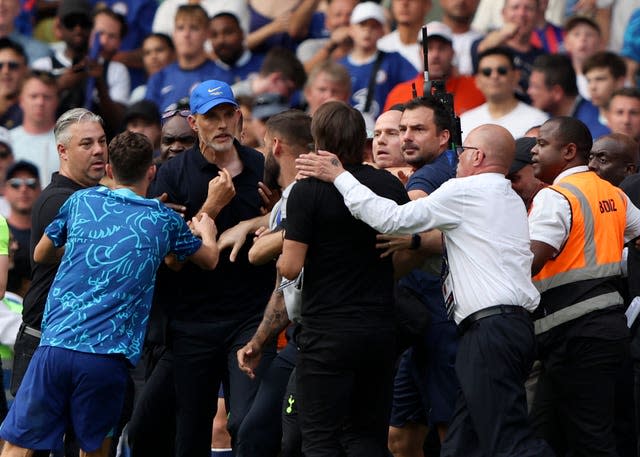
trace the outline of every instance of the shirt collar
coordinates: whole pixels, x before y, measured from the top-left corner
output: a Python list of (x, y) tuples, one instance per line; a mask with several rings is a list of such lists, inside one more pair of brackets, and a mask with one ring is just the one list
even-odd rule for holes
[[(251, 149), (241, 144), (238, 140), (234, 138), (233, 144), (243, 165), (243, 168), (248, 168), (261, 177), (264, 172), (257, 166), (256, 161), (250, 160), (248, 153)], [(207, 161), (200, 149), (198, 141), (192, 149), (193, 159), (200, 170), (205, 170), (212, 167), (216, 170), (220, 170), (216, 164)], [(183, 154), (188, 152), (187, 150)]]
[(247, 49), (245, 49), (242, 55), (231, 65), (224, 62), (218, 58), (215, 59), (215, 63), (219, 66), (225, 70), (230, 70), (234, 68), (242, 67), (248, 63), (252, 56), (252, 53)]
[(556, 177), (553, 182), (554, 185), (558, 183), (563, 178), (571, 175), (577, 173), (589, 171), (589, 170), (588, 166), (584, 165), (580, 165), (580, 166), (571, 167), (571, 168), (565, 170)]

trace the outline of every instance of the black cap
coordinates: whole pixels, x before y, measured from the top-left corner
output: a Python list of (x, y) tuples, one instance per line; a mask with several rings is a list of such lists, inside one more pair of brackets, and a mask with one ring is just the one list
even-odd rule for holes
[(252, 112), (252, 117), (262, 120), (267, 119), (275, 115), (288, 110), (290, 107), (286, 98), (276, 93), (267, 93), (257, 97), (253, 103)]
[(37, 179), (39, 180), (39, 171), (36, 165), (32, 163), (27, 161), (22, 160), (12, 164), (7, 170), (6, 175), (6, 180), (13, 178), (17, 172), (22, 171), (26, 171)]
[(514, 160), (512, 163), (508, 174), (512, 174), (518, 172), (525, 166), (532, 163), (531, 160), (532, 156), (531, 151), (536, 143), (536, 139), (531, 137), (523, 137), (516, 140), (516, 150)]
[(150, 100), (143, 100), (130, 105), (126, 110), (124, 116), (124, 123), (125, 125), (133, 119), (140, 118), (148, 122), (159, 125), (161, 124), (161, 120), (157, 104)]
[(589, 26), (593, 29), (601, 33), (600, 26), (592, 19), (586, 16), (578, 15), (579, 16), (574, 16), (568, 19), (565, 23), (564, 27), (565, 33), (567, 33), (577, 26), (581, 24), (585, 24)]
[(91, 18), (92, 12), (92, 8), (89, 2), (85, 0), (62, 0), (59, 5), (56, 13), (57, 17), (62, 19), (68, 16), (73, 15), (83, 15)]

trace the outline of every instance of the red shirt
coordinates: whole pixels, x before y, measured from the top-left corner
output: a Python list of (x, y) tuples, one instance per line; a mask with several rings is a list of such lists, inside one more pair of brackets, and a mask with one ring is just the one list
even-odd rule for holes
[[(445, 86), (445, 90), (454, 95), (454, 110), (458, 116), (465, 112), (482, 104), (485, 102), (485, 97), (476, 86), (474, 77), (470, 76), (458, 76), (447, 79)], [(396, 104), (406, 103), (413, 98), (412, 93), (412, 84), (415, 84), (418, 95), (422, 96), (424, 81), (424, 76), (421, 74), (412, 80), (401, 83), (395, 86), (388, 95), (384, 107), (385, 112), (392, 106)]]

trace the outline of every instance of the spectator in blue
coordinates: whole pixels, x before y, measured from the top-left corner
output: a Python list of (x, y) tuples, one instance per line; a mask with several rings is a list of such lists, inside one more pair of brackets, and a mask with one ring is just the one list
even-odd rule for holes
[(158, 201), (144, 198), (155, 173), (151, 145), (143, 135), (125, 131), (110, 143), (111, 157), (106, 171), (115, 183), (114, 189), (95, 187), (77, 192), (66, 201), (34, 250), (34, 260), (38, 262), (56, 261), (62, 257), (59, 269), (47, 299), (43, 321), (41, 343), (35, 353), (15, 402), (0, 430), (0, 434), (7, 442), (3, 451), (5, 455), (24, 455), (26, 449), (56, 449), (60, 447), (66, 424), (72, 423), (82, 451), (97, 456), (108, 456), (110, 440), (109, 435), (119, 418), (126, 385), (127, 369), (139, 361), (153, 291), (156, 270), (167, 254), (173, 251), (180, 259), (188, 258), (203, 268), (214, 269), (217, 263), (216, 227), (212, 219), (203, 214), (193, 218), (190, 229), (181, 217)]
[(245, 35), (237, 15), (229, 11), (224, 11), (212, 16), (209, 27), (211, 45), (216, 56), (215, 63), (225, 74), (225, 81), (231, 84), (238, 82), (247, 78), (249, 74), (259, 72), (261, 64), (264, 59), (264, 55), (259, 53), (254, 53), (245, 47)]
[(191, 89), (203, 81), (210, 79), (225, 80), (225, 76), (209, 58), (205, 50), (204, 45), (208, 37), (209, 18), (206, 12), (199, 4), (187, 4), (179, 7), (175, 17), (175, 24), (173, 38), (176, 54), (176, 62), (167, 66), (152, 76), (148, 81), (145, 99), (152, 100), (158, 105), (160, 112), (167, 110), (170, 105), (178, 102), (181, 98), (189, 96)]
[(349, 32), (353, 42), (353, 50), (338, 62), (345, 66), (351, 75), (352, 87), (352, 95), (349, 103), (361, 112), (366, 114), (365, 118), (370, 120), (366, 128), (373, 129), (374, 121), (381, 112), (388, 94), (397, 84), (414, 78), (417, 72), (411, 63), (396, 52), (386, 53), (377, 49), (377, 42), (384, 34), (384, 26), (386, 22), (384, 10), (378, 3), (368, 1), (357, 5), (351, 15)]
[(637, 73), (640, 67), (640, 7), (633, 12), (630, 18), (624, 34), (623, 46), (620, 54), (625, 60), (627, 64), (627, 80), (633, 82), (634, 85), (638, 86)]
[(6, 37), (20, 44), (24, 49), (28, 58), (28, 63), (32, 63), (37, 59), (43, 57), (50, 56), (52, 53), (49, 47), (45, 44), (29, 36), (22, 33), (15, 29), (15, 21), (20, 12), (20, 0), (7, 0), (3, 2), (3, 7), (0, 11), (0, 37)]

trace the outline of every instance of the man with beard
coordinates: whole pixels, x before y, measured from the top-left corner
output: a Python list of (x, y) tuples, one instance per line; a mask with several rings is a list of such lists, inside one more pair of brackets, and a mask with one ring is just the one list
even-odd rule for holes
[(244, 32), (240, 24), (238, 16), (229, 11), (225, 11), (217, 14), (212, 17), (209, 24), (210, 41), (216, 57), (214, 62), (224, 76), (224, 80), (230, 84), (233, 84), (247, 78), (250, 73), (258, 73), (265, 55), (260, 54), (255, 54), (245, 47), (245, 39)]
[[(168, 273), (158, 281), (158, 294), (164, 303), (172, 305), (169, 310), (169, 337), (173, 344), (175, 390), (177, 406), (176, 456), (210, 456), (211, 425), (216, 412), (217, 394), (216, 388), (222, 381), (230, 413), (228, 427), (233, 440), (237, 439), (238, 429), (254, 398), (262, 371), (257, 369), (257, 379), (249, 379), (237, 368), (235, 352), (246, 343), (256, 330), (273, 284), (273, 266), (254, 267), (242, 256), (233, 264), (223, 255), (217, 269), (211, 273), (187, 262), (179, 272)], [(258, 183), (264, 173), (264, 158), (259, 152), (241, 145), (234, 137), (241, 116), (230, 86), (220, 80), (209, 80), (196, 86), (191, 94), (189, 124), (197, 132), (198, 140), (195, 146), (164, 163), (153, 186), (151, 195), (168, 194), (168, 202), (185, 205), (185, 217), (190, 218), (197, 213), (206, 212), (214, 219), (221, 231), (259, 215), (261, 202), (258, 192)], [(265, 368), (275, 354), (274, 347), (267, 347), (261, 368)]]
[[(269, 225), (270, 233), (263, 234), (258, 238), (249, 252), (249, 261), (255, 264), (261, 264), (273, 261), (281, 253), (283, 240), (282, 231), (286, 225), (286, 203), (290, 192), (296, 182), (295, 159), (302, 153), (308, 152), (308, 145), (313, 142), (310, 127), (312, 118), (300, 111), (291, 110), (272, 116), (266, 124), (265, 145), (266, 149), (265, 178), (266, 186), (283, 188), (282, 197), (272, 210)], [(271, 364), (261, 383), (255, 400), (240, 428), (236, 455), (251, 457), (270, 456), (274, 457), (278, 455), (282, 438), (282, 423), (278, 418), (291, 372), (295, 366), (297, 349), (293, 340), (294, 328), (287, 332), (288, 342)], [(237, 354), (239, 367), (250, 377), (256, 376), (253, 371), (261, 357), (262, 350), (289, 322), (283, 297), (276, 289), (269, 300), (262, 321), (253, 337)], [(280, 285), (278, 279), (276, 286)]]

